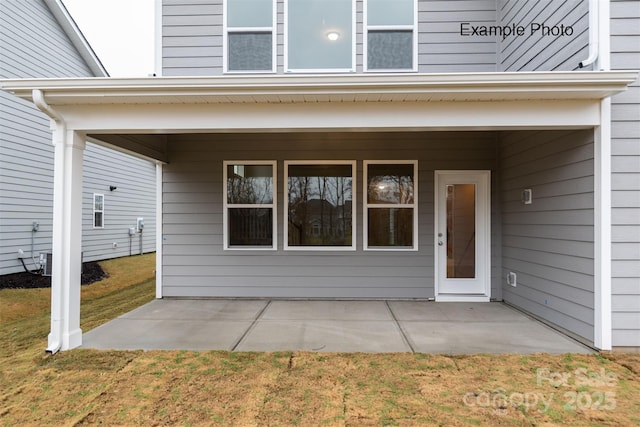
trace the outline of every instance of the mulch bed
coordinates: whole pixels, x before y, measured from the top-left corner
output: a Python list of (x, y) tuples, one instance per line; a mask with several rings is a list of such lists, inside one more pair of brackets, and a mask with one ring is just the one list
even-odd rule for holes
[[(46, 288), (51, 287), (51, 276), (36, 275), (25, 272), (17, 273), (0, 276), (0, 289), (23, 289)], [(81, 285), (87, 285), (96, 282), (106, 277), (107, 275), (97, 262), (87, 262), (83, 264), (82, 270)]]

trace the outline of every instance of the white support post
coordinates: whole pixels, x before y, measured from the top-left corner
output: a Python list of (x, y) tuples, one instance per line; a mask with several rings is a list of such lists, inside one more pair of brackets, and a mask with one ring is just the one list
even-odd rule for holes
[(163, 191), (163, 182), (162, 171), (163, 167), (161, 163), (157, 163), (156, 166), (156, 273), (155, 277), (156, 281), (156, 298), (161, 299), (162, 297), (162, 274), (163, 270), (162, 266), (163, 237)]
[[(611, 173), (612, 175), (611, 156), (611, 98), (604, 98), (600, 104), (600, 126), (595, 128), (594, 179), (595, 227), (594, 292), (594, 346), (602, 350), (611, 350), (613, 345), (612, 330), (612, 238), (611, 230), (612, 220)], [(599, 0), (598, 5), (598, 37), (599, 51), (595, 69), (607, 72), (610, 68), (610, 2), (606, 0)]]
[(602, 118), (601, 125), (595, 129), (594, 160), (594, 211), (594, 242), (595, 246), (594, 265), (594, 346), (602, 350), (611, 350), (612, 346), (612, 287), (611, 248), (611, 145), (610, 98), (601, 100)]
[(85, 135), (79, 132), (67, 130), (64, 125), (58, 124), (54, 130), (54, 172), (53, 257), (51, 293), (51, 331), (49, 335), (47, 351), (52, 353), (77, 347), (82, 344), (82, 332), (80, 328), (80, 299), (82, 235), (82, 177), (83, 157), (85, 146)]

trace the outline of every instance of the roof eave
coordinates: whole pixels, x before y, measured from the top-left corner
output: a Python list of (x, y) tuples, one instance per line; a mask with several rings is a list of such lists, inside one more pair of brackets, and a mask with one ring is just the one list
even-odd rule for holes
[(623, 91), (639, 76), (637, 71), (598, 71), (594, 72), (528, 72), (506, 73), (455, 73), (402, 75), (392, 74), (342, 75), (294, 75), (194, 77), (110, 78), (30, 79), (0, 81), (0, 87), (30, 101), (34, 89), (42, 91), (50, 105), (80, 104), (219, 103), (319, 102), (423, 100), (482, 101), (545, 99), (602, 99)]

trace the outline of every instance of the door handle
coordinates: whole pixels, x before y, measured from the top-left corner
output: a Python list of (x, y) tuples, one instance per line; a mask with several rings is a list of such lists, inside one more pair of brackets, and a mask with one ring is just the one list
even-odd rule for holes
[(443, 245), (443, 242), (442, 241), (438, 241), (438, 245), (441, 246)]

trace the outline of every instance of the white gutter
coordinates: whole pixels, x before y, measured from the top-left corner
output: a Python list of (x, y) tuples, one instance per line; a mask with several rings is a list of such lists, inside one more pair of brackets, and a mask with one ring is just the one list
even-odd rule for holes
[[(62, 347), (63, 323), (64, 320), (62, 315), (63, 307), (62, 291), (59, 287), (57, 280), (58, 272), (53, 272), (56, 277), (52, 277), (51, 290), (51, 330), (48, 339), (48, 345), (46, 352), (52, 354), (57, 353)], [(32, 93), (33, 103), (55, 123), (55, 129), (52, 125), (52, 130), (54, 130), (54, 139), (63, 138), (66, 131), (66, 124), (62, 116), (47, 103), (43, 92), (38, 89), (34, 89)], [(54, 228), (56, 228), (56, 222), (61, 220), (54, 214)], [(54, 181), (54, 186), (59, 184)]]
[[(579, 69), (595, 63), (598, 58), (599, 54), (599, 6), (600, 0), (589, 0), (589, 57), (579, 63)], [(605, 1), (602, 1), (602, 3), (609, 3)]]
[(33, 89), (39, 89), (47, 93), (48, 103), (56, 106), (96, 104), (133, 104), (238, 103), (242, 104), (253, 103), (379, 102), (394, 101), (483, 101), (549, 99), (600, 99), (622, 91), (637, 78), (637, 71), (618, 71), (614, 72), (588, 71), (578, 73), (571, 71), (567, 72), (464, 73), (400, 75), (259, 76), (120, 78), (17, 79), (0, 81), (0, 87), (24, 99), (30, 100)]

